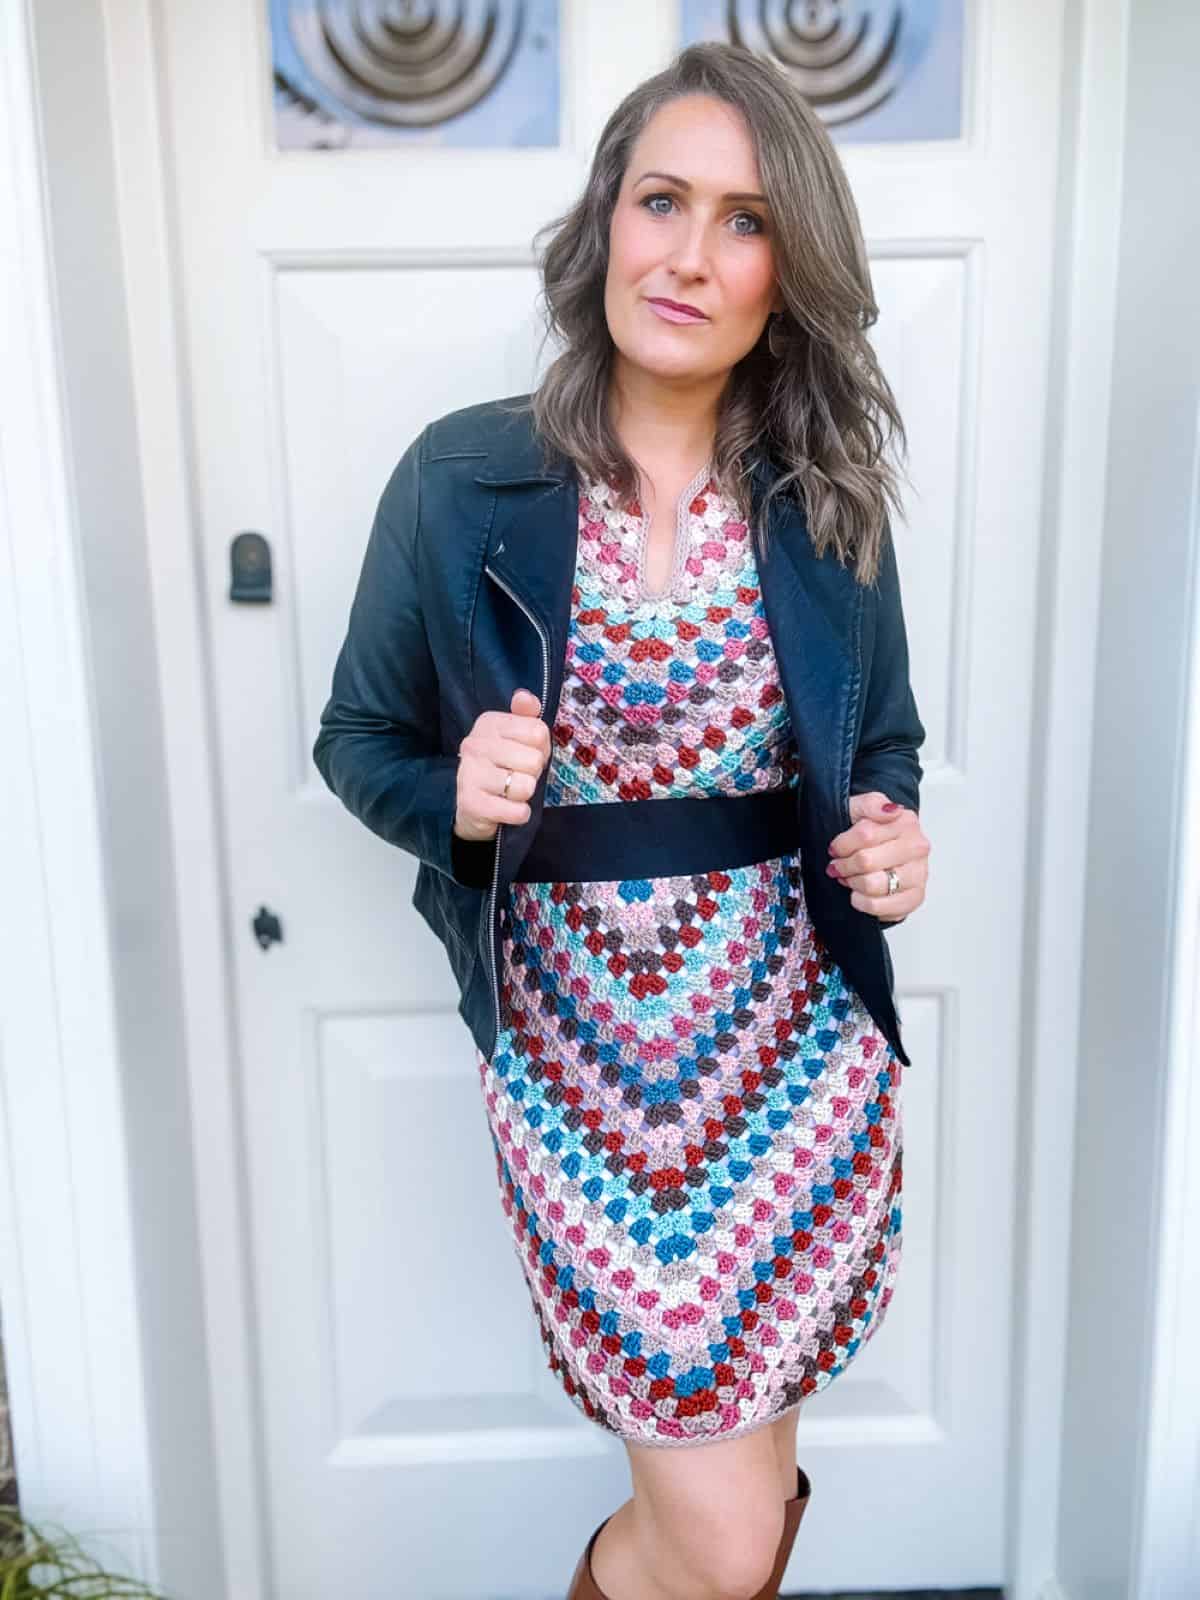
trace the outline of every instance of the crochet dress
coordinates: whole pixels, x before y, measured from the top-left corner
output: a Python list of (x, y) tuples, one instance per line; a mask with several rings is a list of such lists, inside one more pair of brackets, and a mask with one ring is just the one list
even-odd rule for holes
[[(678, 1446), (737, 1436), (772, 1421), (833, 1381), (880, 1325), (892, 1293), (901, 1253), (901, 1063), (808, 920), (798, 852), (731, 869), (642, 880), (512, 883), (502, 906), (501, 1027), (491, 1060), (475, 1051), (504, 1206), (550, 1367), (576, 1406), (596, 1424), (636, 1444)], [(636, 505), (623, 514), (608, 483), (581, 478), (578, 549), (564, 685), (553, 734), (545, 804), (616, 803), (650, 797), (734, 795), (804, 780), (766, 624), (749, 530), (705, 466), (678, 500), (672, 573), (660, 593), (651, 593), (643, 573), (648, 522)]]

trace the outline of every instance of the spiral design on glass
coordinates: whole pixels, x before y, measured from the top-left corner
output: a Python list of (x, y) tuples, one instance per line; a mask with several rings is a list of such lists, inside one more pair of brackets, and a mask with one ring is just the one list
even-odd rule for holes
[(479, 103), (501, 78), (520, 38), (524, 21), (524, 0), (308, 0), (286, 7), (286, 24), (290, 39), (306, 71), (308, 90), (321, 109), (336, 118), (348, 109), (373, 121), (406, 128), (426, 128), (457, 116)]
[(900, 45), (906, 24), (904, 0), (727, 0), (726, 19), (730, 41), (776, 59), (827, 125), (838, 125), (863, 116), (883, 104), (899, 88), (903, 73)]

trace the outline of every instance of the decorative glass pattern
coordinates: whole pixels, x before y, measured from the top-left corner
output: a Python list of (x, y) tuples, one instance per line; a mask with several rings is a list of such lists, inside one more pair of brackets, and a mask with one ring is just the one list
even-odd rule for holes
[(703, 40), (726, 40), (770, 57), (785, 68), (838, 142), (922, 140), (958, 138), (962, 133), (963, 0), (682, 0), (682, 39), (685, 45)]
[(559, 138), (559, 0), (269, 0), (274, 79), (276, 138), (279, 149), (314, 149), (410, 144), (467, 147), (554, 146)]

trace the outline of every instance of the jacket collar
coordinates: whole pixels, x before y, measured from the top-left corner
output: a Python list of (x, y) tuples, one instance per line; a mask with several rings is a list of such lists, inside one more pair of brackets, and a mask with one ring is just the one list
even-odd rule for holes
[(490, 410), (487, 438), (487, 464), (475, 474), (476, 482), (497, 487), (544, 483), (563, 483), (574, 476), (573, 464), (558, 448), (545, 448), (534, 432), (531, 412), (527, 410), (510, 412), (498, 404)]

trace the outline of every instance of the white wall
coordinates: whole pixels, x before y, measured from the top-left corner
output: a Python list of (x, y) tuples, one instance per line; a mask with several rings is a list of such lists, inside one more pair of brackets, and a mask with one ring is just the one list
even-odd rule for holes
[(1058, 1564), (1061, 1587), (1075, 1600), (1122, 1600), (1135, 1593), (1156, 1289), (1155, 1254), (1170, 1021), (1169, 994), (1183, 825), (1180, 809), (1197, 528), (1194, 501), (1200, 392), (1200, 317), (1197, 313), (1200, 211), (1195, 182), (1200, 163), (1200, 9), (1176, 0), (1141, 0), (1131, 8), (1120, 260), (1106, 508), (1095, 695), (1075, 1179)]

